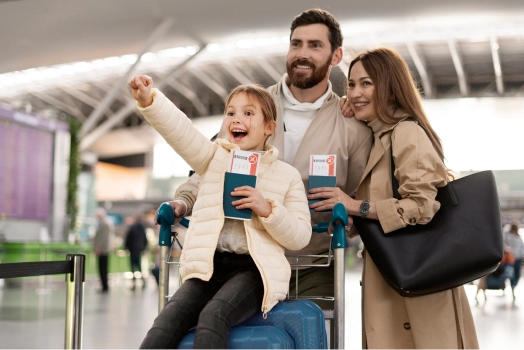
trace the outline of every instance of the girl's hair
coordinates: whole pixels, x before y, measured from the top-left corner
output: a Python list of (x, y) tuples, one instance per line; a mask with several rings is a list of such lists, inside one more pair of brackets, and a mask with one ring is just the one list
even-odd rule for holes
[(227, 113), (227, 109), (233, 97), (241, 93), (245, 93), (251, 102), (256, 102), (260, 107), (262, 111), (264, 117), (264, 121), (266, 124), (272, 121), (276, 121), (276, 117), (277, 113), (275, 104), (273, 99), (269, 92), (264, 88), (260, 85), (256, 84), (249, 84), (247, 85), (240, 85), (232, 90), (225, 105), (225, 114)]
[[(376, 107), (377, 118), (384, 124), (391, 125), (397, 123), (400, 119), (394, 117), (394, 111), (398, 108), (405, 110), (425, 131), (438, 155), (444, 162), (444, 153), (440, 139), (432, 127), (422, 107), (420, 93), (413, 77), (406, 63), (398, 53), (388, 48), (377, 48), (379, 49), (369, 50), (362, 53), (352, 60), (349, 67), (349, 73), (356, 62), (360, 61), (373, 82), (375, 87), (373, 98), (373, 102)], [(387, 108), (392, 106), (396, 108), (393, 110)]]

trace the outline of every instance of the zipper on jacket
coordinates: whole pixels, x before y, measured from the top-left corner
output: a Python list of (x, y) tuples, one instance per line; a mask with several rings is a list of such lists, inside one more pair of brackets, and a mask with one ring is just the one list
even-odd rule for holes
[(267, 305), (264, 305), (262, 309), (263, 309), (263, 319), (267, 319), (268, 308)]

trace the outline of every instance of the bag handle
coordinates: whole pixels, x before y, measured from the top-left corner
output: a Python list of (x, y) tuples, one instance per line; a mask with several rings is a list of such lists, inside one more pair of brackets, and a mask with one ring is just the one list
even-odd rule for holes
[[(391, 179), (393, 196), (398, 200), (402, 199), (398, 191), (399, 185), (398, 181), (394, 174), (396, 168), (393, 155), (393, 149), (392, 138), (391, 136), (390, 147), (391, 169)], [(446, 192), (448, 197), (450, 201), (453, 206), (458, 206), (459, 202), (458, 198), (453, 189), (451, 182), (446, 188)], [(408, 118), (401, 121), (401, 122), (406, 121), (413, 121), (412, 119)], [(393, 137), (393, 132), (396, 127), (399, 123), (394, 127), (392, 133)]]
[[(391, 179), (393, 196), (398, 200), (401, 200), (402, 198), (398, 192), (399, 184), (397, 179), (394, 175), (395, 170), (396, 168), (393, 155), (393, 147), (392, 140), (393, 132), (400, 122), (393, 129), (391, 134), (390, 147), (391, 170)], [(407, 120), (406, 118), (402, 121)]]

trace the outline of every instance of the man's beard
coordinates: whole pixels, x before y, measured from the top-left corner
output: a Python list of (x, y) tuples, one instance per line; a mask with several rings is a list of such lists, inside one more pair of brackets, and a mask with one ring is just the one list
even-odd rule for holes
[[(292, 62), (286, 64), (288, 76), (292, 85), (300, 89), (308, 89), (313, 87), (317, 85), (328, 75), (330, 67), (330, 63), (332, 59), (332, 54), (323, 66), (318, 67), (312, 62), (308, 60), (304, 59), (296, 59)], [(312, 73), (310, 77), (306, 77), (301, 73), (297, 73), (293, 71), (293, 67), (297, 65), (306, 65), (311, 67)]]

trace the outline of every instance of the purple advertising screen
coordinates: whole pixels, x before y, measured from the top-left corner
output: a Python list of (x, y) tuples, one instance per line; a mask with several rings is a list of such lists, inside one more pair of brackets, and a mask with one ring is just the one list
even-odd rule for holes
[(53, 168), (53, 131), (41, 130), (7, 119), (0, 118), (0, 215), (4, 215), (9, 218), (48, 220), (50, 215)]

